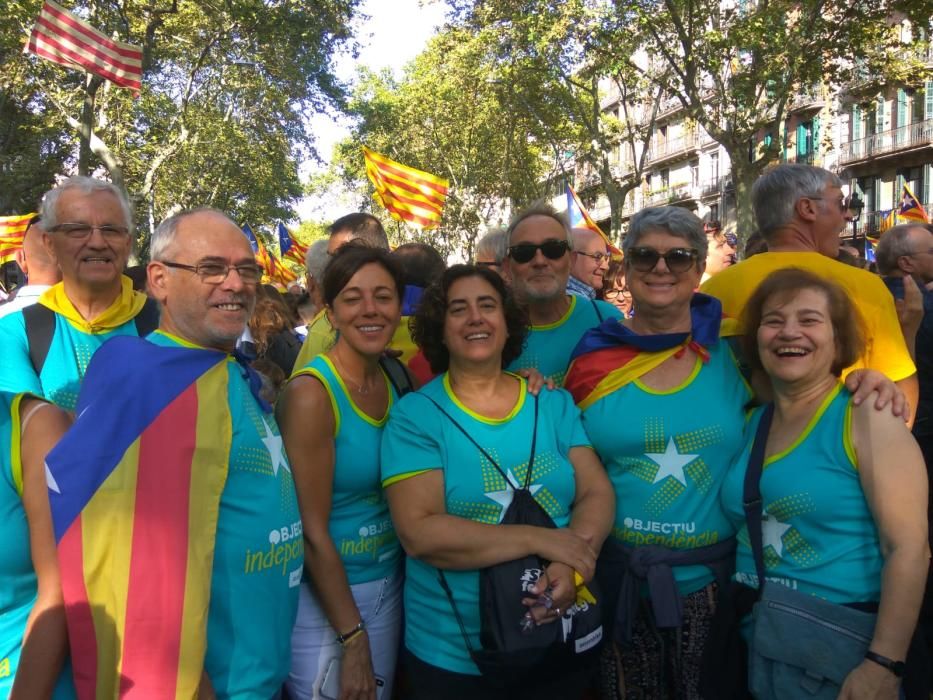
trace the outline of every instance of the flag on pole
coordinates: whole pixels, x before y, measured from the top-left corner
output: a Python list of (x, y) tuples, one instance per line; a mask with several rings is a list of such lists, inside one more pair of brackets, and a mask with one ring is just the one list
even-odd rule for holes
[(903, 185), (903, 192), (901, 202), (897, 215), (901, 218), (924, 223), (929, 223), (929, 217), (923, 206), (910, 190), (906, 183)]
[(888, 211), (881, 211), (881, 220), (879, 225), (878, 236), (895, 225), (896, 225), (897, 209), (892, 209)]
[(260, 239), (256, 236), (248, 224), (244, 224), (242, 230), (247, 237), (253, 250), (255, 257), (257, 263), (262, 267), (264, 276), (272, 278), (274, 272), (266, 250)]
[(444, 203), (448, 194), (449, 184), (447, 180), (423, 171), (415, 169), (392, 160), (363, 146), (363, 150), (367, 174), (376, 190), (374, 197), (378, 203), (384, 207), (394, 219), (405, 221), (417, 228), (435, 228), (440, 224)]
[(15, 252), (22, 248), (25, 235), (31, 220), (36, 216), (35, 212), (30, 214), (0, 217), (0, 264), (14, 260)]
[(584, 228), (598, 234), (604, 240), (613, 259), (621, 259), (622, 253), (589, 215), (573, 188), (567, 183), (566, 188), (567, 213), (570, 224), (572, 228)]
[(138, 94), (141, 87), (143, 54), (140, 47), (112, 40), (104, 34), (51, 0), (45, 0), (24, 51), (66, 67), (81, 69), (111, 81), (117, 86), (131, 89)]
[(304, 266), (308, 246), (302, 244), (293, 238), (291, 234), (281, 222), (277, 226), (277, 232), (281, 258), (291, 260)]

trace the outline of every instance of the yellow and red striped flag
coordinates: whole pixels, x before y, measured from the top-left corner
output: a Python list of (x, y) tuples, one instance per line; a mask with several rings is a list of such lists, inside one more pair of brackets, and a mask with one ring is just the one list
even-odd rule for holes
[(15, 252), (22, 248), (25, 234), (31, 220), (36, 216), (35, 212), (30, 214), (0, 217), (0, 264), (14, 260)]
[(113, 40), (81, 19), (50, 0), (45, 0), (24, 51), (66, 67), (81, 69), (111, 81), (117, 86), (131, 89), (138, 94), (141, 86), (143, 53), (140, 47)]
[(448, 194), (449, 184), (447, 180), (423, 171), (415, 169), (392, 160), (363, 146), (367, 174), (376, 190), (374, 197), (389, 213), (394, 219), (405, 221), (417, 228), (435, 228), (440, 224), (444, 203)]

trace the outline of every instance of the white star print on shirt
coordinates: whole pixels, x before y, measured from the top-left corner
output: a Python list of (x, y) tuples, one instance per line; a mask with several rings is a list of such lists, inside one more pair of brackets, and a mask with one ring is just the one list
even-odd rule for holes
[[(499, 523), (504, 516), (505, 512), (511, 503), (516, 486), (512, 486), (519, 483), (510, 469), (506, 472), (507, 480), (506, 489), (492, 492), (487, 492), (483, 495), (497, 503), (501, 506), (499, 518)], [(529, 485), (529, 491), (533, 497), (542, 487), (542, 485)]]
[(281, 436), (273, 434), (264, 416), (263, 415), (262, 420), (266, 435), (261, 438), (269, 454), (272, 465), (273, 474), (277, 477), (279, 467), (283, 467), (285, 470), (291, 472), (283, 449), (283, 442)]
[(784, 535), (792, 526), (788, 524), (778, 521), (776, 517), (770, 515), (763, 511), (762, 516), (762, 531), (763, 549), (770, 545), (779, 557), (783, 556), (783, 543), (782, 539)]
[(670, 476), (674, 478), (686, 487), (686, 478), (684, 474), (684, 468), (700, 455), (692, 454), (680, 454), (671, 436), (664, 453), (646, 453), (645, 456), (660, 466), (654, 478), (653, 485)]

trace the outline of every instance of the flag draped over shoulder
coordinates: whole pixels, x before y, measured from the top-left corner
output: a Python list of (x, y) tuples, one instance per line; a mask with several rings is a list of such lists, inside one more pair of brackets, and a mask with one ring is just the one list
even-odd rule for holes
[(363, 150), (367, 174), (376, 191), (374, 197), (389, 213), (394, 219), (405, 221), (417, 228), (434, 228), (440, 224), (444, 203), (448, 194), (449, 184), (447, 180), (402, 164), (392, 160), (363, 146)]
[(12, 261), (16, 251), (22, 248), (25, 235), (31, 220), (36, 216), (35, 212), (30, 214), (0, 217), (0, 264)]
[(227, 385), (227, 355), (218, 351), (158, 346), (138, 337), (119, 336), (107, 342), (96, 352), (86, 374), (77, 405), (77, 420), (46, 459), (46, 476), (58, 554), (76, 690), (82, 699), (138, 697), (155, 699), (196, 697), (203, 669), (215, 538), (220, 499), (226, 479), (232, 438)]
[(66, 67), (82, 69), (112, 82), (119, 87), (129, 88), (138, 93), (141, 87), (143, 51), (140, 47), (116, 41), (107, 36), (51, 0), (45, 0), (24, 51)]
[(567, 213), (571, 228), (584, 228), (598, 234), (605, 242), (613, 259), (621, 259), (622, 255), (621, 251), (613, 244), (609, 238), (589, 215), (573, 188), (568, 183), (566, 187)]
[(709, 358), (708, 350), (722, 338), (739, 334), (735, 320), (722, 317), (722, 306), (717, 298), (695, 292), (691, 303), (692, 332), (654, 335), (639, 335), (614, 319), (608, 319), (595, 328), (586, 332), (572, 353), (572, 362), (565, 377), (564, 386), (572, 395), (579, 408), (584, 410), (597, 401), (645, 374), (688, 347), (696, 352), (705, 363)]
[(284, 225), (281, 222), (277, 224), (277, 233), (279, 244), (281, 258), (291, 260), (301, 265), (305, 265), (305, 257), (308, 247), (295, 239)]
[(901, 202), (897, 215), (901, 218), (924, 223), (929, 223), (929, 217), (925, 209), (906, 184), (904, 184)]

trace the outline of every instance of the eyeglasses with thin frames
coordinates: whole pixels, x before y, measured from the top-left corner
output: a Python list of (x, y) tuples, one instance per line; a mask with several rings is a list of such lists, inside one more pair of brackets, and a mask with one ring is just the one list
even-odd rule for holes
[(118, 240), (124, 238), (128, 233), (128, 228), (124, 227), (109, 225), (96, 226), (85, 223), (63, 223), (50, 228), (49, 231), (55, 233), (61, 233), (65, 236), (71, 239), (78, 240), (89, 238), (94, 230), (98, 231), (106, 240)]
[(582, 255), (589, 258), (593, 259), (597, 264), (601, 264), (609, 259), (610, 255), (603, 253), (591, 253), (580, 251), (576, 251), (577, 255)]
[(229, 265), (225, 263), (215, 262), (202, 262), (195, 265), (190, 265), (169, 261), (157, 261), (169, 268), (185, 270), (197, 274), (201, 281), (207, 284), (216, 285), (223, 283), (227, 278), (231, 270), (236, 270), (242, 282), (248, 285), (257, 285), (262, 278), (262, 268), (256, 264)]

